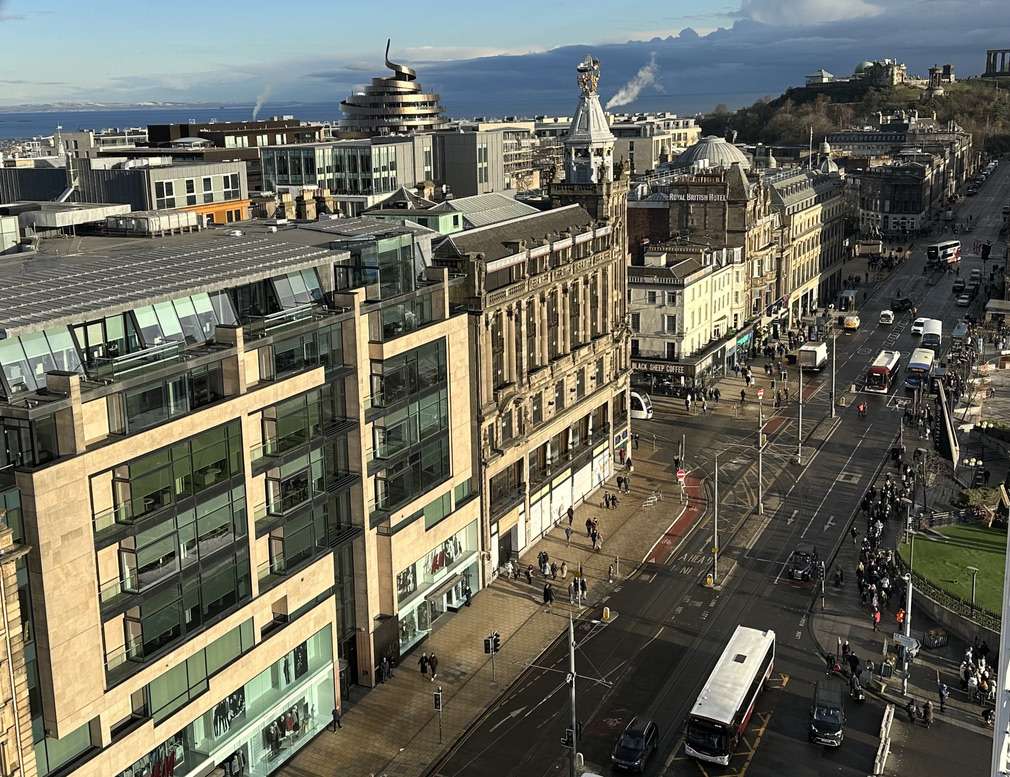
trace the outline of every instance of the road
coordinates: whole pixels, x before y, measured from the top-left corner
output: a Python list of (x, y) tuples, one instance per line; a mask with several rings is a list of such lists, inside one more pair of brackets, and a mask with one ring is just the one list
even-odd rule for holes
[[(794, 462), (798, 422), (795, 402), (771, 423), (764, 470), (765, 514), (755, 515), (757, 414), (750, 408), (739, 419), (725, 408), (711, 416), (684, 415), (675, 400), (655, 399), (656, 417), (635, 427), (643, 441), (640, 455), (672, 458), (682, 433), (687, 436), (687, 466), (711, 484), (715, 453), (720, 453), (720, 547), (732, 570), (716, 591), (702, 585), (711, 568), (711, 509), (666, 557), (644, 562), (605, 602), (618, 616), (609, 625), (588, 619), (576, 623), (578, 716), (584, 727), (579, 748), (590, 771), (610, 774), (609, 755), (615, 738), (635, 714), (655, 719), (660, 731), (660, 747), (645, 771), (650, 775), (708, 777), (735, 775), (866, 775), (872, 765), (881, 710), (874, 700), (850, 709), (844, 747), (833, 750), (806, 743), (807, 717), (813, 683), (823, 676), (823, 667), (807, 628), (808, 611), (817, 591), (784, 578), (785, 561), (799, 542), (813, 543), (821, 558), (829, 558), (845, 537), (852, 515), (896, 436), (904, 393), (900, 385), (888, 396), (858, 393), (869, 409), (861, 419), (852, 405), (839, 409), (839, 421), (829, 419), (828, 370), (806, 377), (804, 431), (815, 428), (819, 446), (807, 448), (802, 464)], [(569, 720), (566, 641), (560, 636), (431, 772), (432, 776), (493, 775), (504, 777), (536, 777), (568, 773), (568, 756), (560, 741)], [(685, 718), (724, 644), (737, 624), (773, 629), (777, 636), (776, 676), (771, 688), (761, 696), (747, 738), (728, 768), (701, 764), (683, 755), (682, 732)], [(862, 305), (860, 331), (837, 337), (837, 389), (858, 383), (875, 354), (885, 347), (900, 349), (906, 359), (914, 345), (907, 312), (888, 328), (876, 325), (879, 312), (899, 292), (915, 299), (921, 315), (943, 319), (946, 332), (965, 311), (954, 304), (951, 275), (930, 286), (921, 271), (925, 251), (918, 250)], [(965, 246), (962, 275), (982, 263), (970, 250), (973, 239), (997, 236), (1001, 205), (1010, 200), (1010, 165), (1004, 164), (978, 195), (964, 204), (958, 218), (973, 214), (978, 227), (960, 238)]]

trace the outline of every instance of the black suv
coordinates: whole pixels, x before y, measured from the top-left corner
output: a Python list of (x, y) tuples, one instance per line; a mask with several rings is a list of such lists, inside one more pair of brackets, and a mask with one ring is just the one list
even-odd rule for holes
[(812, 544), (801, 544), (792, 552), (787, 563), (787, 575), (792, 580), (807, 582), (818, 580), (820, 572), (820, 563), (816, 550)]
[(657, 748), (658, 744), (658, 733), (656, 725), (650, 720), (636, 716), (630, 722), (615, 744), (613, 749), (611, 758), (614, 767), (636, 771), (640, 773), (644, 771), (647, 761)]
[(897, 297), (892, 299), (890, 309), (896, 313), (905, 312), (911, 310), (914, 305), (912, 300), (907, 297)]

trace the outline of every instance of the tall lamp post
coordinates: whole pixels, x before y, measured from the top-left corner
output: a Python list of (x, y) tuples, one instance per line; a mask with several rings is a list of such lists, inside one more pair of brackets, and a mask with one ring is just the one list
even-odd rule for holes
[(971, 566), (965, 568), (972, 576), (970, 605), (971, 603), (972, 616), (975, 612), (976, 586), (976, 580), (979, 569)]
[(802, 465), (802, 451), (803, 429), (803, 366), (800, 362), (799, 367), (798, 406), (798, 431), (797, 454), (797, 464)]

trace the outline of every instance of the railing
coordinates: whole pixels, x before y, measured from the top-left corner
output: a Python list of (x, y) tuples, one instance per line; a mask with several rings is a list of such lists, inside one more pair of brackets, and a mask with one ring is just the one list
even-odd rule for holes
[(498, 518), (523, 501), (525, 497), (525, 486), (521, 484), (514, 488), (512, 492), (502, 495), (491, 501), (490, 506), (491, 517)]
[(255, 466), (263, 460), (276, 458), (312, 440), (320, 438), (345, 426), (350, 426), (356, 423), (356, 419), (345, 417), (332, 417), (325, 422), (313, 427), (303, 427), (295, 429), (279, 437), (271, 437), (249, 447), (251, 464)]
[(114, 381), (134, 371), (148, 367), (157, 366), (173, 361), (182, 361), (184, 342), (172, 341), (121, 356), (107, 357), (98, 357), (85, 367), (89, 377), (100, 380)]
[(128, 501), (102, 511), (94, 515), (93, 520), (94, 531), (96, 535), (116, 525), (132, 525), (142, 518), (152, 514), (172, 503), (171, 499), (164, 502), (160, 502), (151, 497), (146, 497), (144, 501), (142, 512), (136, 512), (133, 501)]
[[(960, 616), (998, 633), (1001, 629), (1001, 618), (1000, 614), (971, 603), (956, 595), (941, 588), (917, 573), (911, 572), (914, 589), (941, 605), (951, 610)], [(896, 553), (897, 565), (903, 575), (910, 572), (904, 559)]]
[(317, 303), (308, 303), (286, 309), (272, 314), (260, 316), (249, 316), (249, 322), (243, 326), (243, 333), (246, 339), (256, 339), (266, 337), (286, 328), (303, 322), (321, 319), (335, 314), (340, 311), (333, 311)]

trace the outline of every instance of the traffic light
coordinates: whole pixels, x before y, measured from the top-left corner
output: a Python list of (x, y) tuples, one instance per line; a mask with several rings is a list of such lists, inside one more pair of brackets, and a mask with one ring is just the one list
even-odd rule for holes
[(987, 261), (990, 255), (992, 245), (988, 242), (981, 244), (981, 257), (983, 261)]
[(499, 633), (496, 631), (491, 634), (492, 641), (493, 653), (497, 653), (500, 652), (501, 646), (501, 638)]
[(443, 699), (442, 694), (442, 688), (438, 686), (438, 689), (434, 691), (433, 695), (434, 711), (441, 711)]
[(484, 638), (483, 642), (484, 650), (484, 654), (491, 654), (493, 647), (493, 640), (491, 636), (489, 636)]

